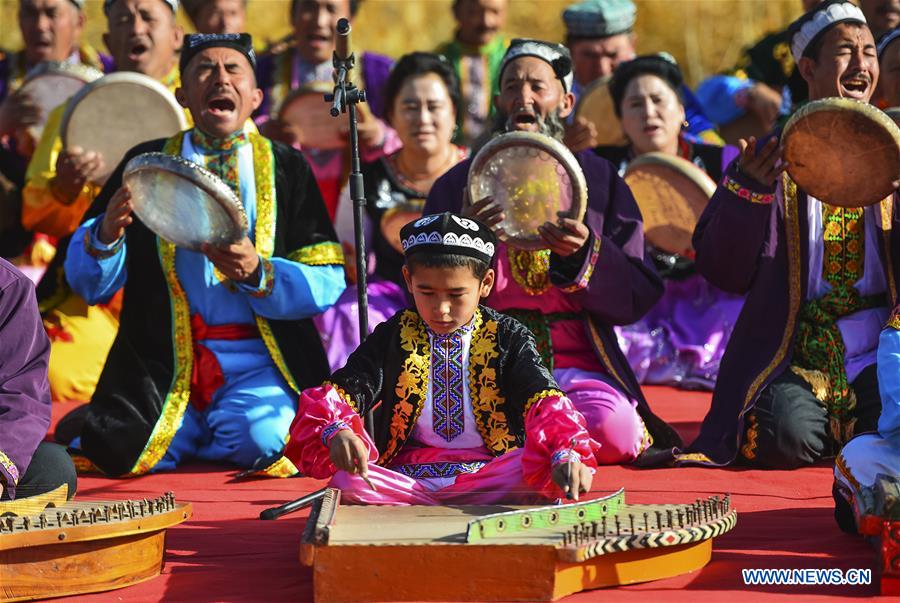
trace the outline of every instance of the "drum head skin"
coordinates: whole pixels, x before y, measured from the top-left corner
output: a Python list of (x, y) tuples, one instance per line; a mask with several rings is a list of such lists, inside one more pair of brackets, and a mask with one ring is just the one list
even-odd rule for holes
[(498, 136), (486, 144), (475, 157), (470, 168), (467, 185), (470, 203), (475, 203), (490, 195), (504, 209), (505, 219), (497, 226), (503, 230), (501, 238), (511, 246), (531, 250), (546, 248), (537, 228), (547, 222), (558, 223), (560, 211), (572, 219), (583, 220), (587, 203), (587, 187), (583, 173), (575, 157), (561, 142), (542, 134), (526, 132), (513, 132)]
[(332, 105), (324, 100), (323, 95), (333, 93), (333, 85), (323, 82), (313, 82), (300, 87), (289, 94), (282, 104), (279, 114), (279, 119), (295, 126), (301, 131), (301, 146), (324, 150), (345, 149), (348, 145), (347, 138), (343, 135), (341, 129), (348, 121), (345, 115), (334, 117), (329, 113)]
[(781, 141), (789, 175), (805, 192), (819, 200), (834, 205), (846, 207), (859, 207), (877, 203), (894, 192), (893, 182), (900, 177), (900, 129), (890, 117), (872, 105), (851, 99), (829, 98), (810, 102), (796, 111), (784, 128)]
[(102, 154), (105, 167), (104, 173), (97, 176), (97, 184), (103, 184), (128, 151), (138, 144), (149, 140), (171, 136), (187, 128), (184, 111), (166, 87), (150, 77), (134, 72), (123, 72), (107, 75), (82, 88), (68, 103), (62, 122), (61, 135), (64, 148), (80, 147), (86, 151), (93, 151)]
[(613, 101), (608, 86), (611, 76), (606, 76), (590, 84), (582, 94), (575, 111), (575, 118), (583, 117), (589, 122), (594, 124), (597, 132), (598, 146), (622, 146), (628, 143), (619, 119), (616, 115)]
[(638, 156), (627, 167), (624, 179), (630, 188), (640, 209), (643, 218), (645, 235), (649, 243), (665, 252), (691, 256), (693, 232), (703, 210), (716, 188), (716, 183), (701, 169), (689, 161), (676, 156), (655, 152)]
[(103, 77), (103, 73), (95, 68), (82, 64), (53, 61), (46, 61), (38, 64), (27, 73), (19, 92), (27, 94), (41, 109), (42, 117), (41, 122), (29, 129), (35, 138), (39, 140), (48, 117), (51, 111), (64, 103), (87, 84)]
[(203, 243), (220, 246), (240, 241), (248, 233), (248, 221), (241, 202), (226, 183), (203, 167), (183, 158), (160, 153), (146, 153), (132, 158), (124, 168), (123, 183), (130, 188), (135, 213), (146, 226), (160, 237), (181, 247), (197, 251)]

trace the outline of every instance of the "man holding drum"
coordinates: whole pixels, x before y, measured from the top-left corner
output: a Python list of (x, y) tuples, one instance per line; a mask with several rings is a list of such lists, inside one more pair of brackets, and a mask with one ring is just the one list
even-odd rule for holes
[[(104, 158), (89, 150), (63, 149), (60, 134), (60, 128), (65, 107), (61, 106), (51, 113), (35, 155), (29, 164), (26, 187), (23, 193), (24, 200), (23, 221), (26, 227), (57, 237), (63, 237), (73, 232), (85, 210), (99, 192), (93, 176), (104, 168)], [(179, 0), (105, 0), (104, 7), (108, 22), (108, 31), (104, 35), (104, 41), (112, 54), (118, 72), (131, 71), (147, 75), (159, 81), (173, 92), (180, 84), (177, 62), (177, 53), (182, 41), (183, 33), (175, 20)]]
[[(597, 461), (606, 464), (634, 461), (652, 441), (663, 448), (678, 445), (679, 437), (669, 426), (652, 413), (618, 344), (611, 325), (628, 324), (642, 317), (660, 297), (663, 287), (645, 254), (641, 215), (629, 190), (610, 163), (587, 150), (575, 156), (587, 184), (587, 209), (584, 221), (567, 218), (545, 223), (537, 230), (547, 249), (529, 252), (501, 243), (497, 257), (495, 289), (487, 300), (489, 306), (511, 314), (531, 327), (558, 383), (586, 419), (591, 436), (602, 444)], [(566, 47), (536, 40), (513, 40), (500, 69), (500, 94), (495, 99), (497, 110), (496, 132), (538, 132), (562, 140), (563, 122), (573, 108), (571, 62)], [(467, 179), (473, 160), (465, 160), (452, 168), (432, 186), (424, 211), (425, 215), (446, 211), (467, 213), (494, 227), (514, 208), (500, 208), (492, 198), (472, 199), (474, 206), (464, 200)]]
[[(25, 48), (18, 53), (7, 53), (0, 51), (0, 139), (25, 132), (27, 128), (41, 122), (40, 109), (35, 105), (35, 100), (24, 94), (13, 94), (21, 84), (28, 70), (44, 61), (52, 61), (82, 63), (104, 71), (110, 68), (111, 60), (80, 40), (86, 19), (83, 9), (85, 0), (19, 0), (19, 25)], [(30, 155), (35, 141), (31, 141), (31, 149), (18, 148), (19, 153), (26, 157)]]
[[(23, 192), (22, 222), (28, 228), (63, 240), (55, 258), (38, 287), (38, 298), (52, 342), (49, 379), (54, 400), (90, 400), (118, 326), (118, 298), (109, 304), (88, 307), (82, 298), (68, 289), (63, 274), (66, 238), (77, 228), (85, 211), (98, 195), (101, 187), (96, 182), (97, 174), (108, 172), (108, 162), (99, 153), (78, 148), (63, 149), (61, 130), (66, 104), (51, 112), (35, 154), (28, 167), (27, 182)], [(103, 3), (109, 25), (103, 39), (112, 54), (118, 72), (136, 72), (160, 81), (172, 92), (180, 85), (177, 60), (183, 34), (175, 19), (178, 0), (107, 0)]]
[[(322, 90), (333, 90), (333, 55), (337, 22), (342, 18), (352, 19), (359, 6), (359, 0), (291, 0), (291, 18), (294, 29), (293, 41), (263, 55), (258, 68), (259, 84), (265, 95), (263, 102), (254, 117), (262, 133), (268, 137), (300, 148), (310, 162), (330, 214), (334, 218), (340, 191), (346, 182), (349, 170), (346, 115), (341, 119), (331, 118), (327, 111), (330, 107), (322, 101)], [(395, 151), (399, 146), (396, 134), (379, 119), (384, 113), (383, 89), (392, 65), (391, 58), (373, 53), (356, 51), (356, 67), (351, 72), (351, 76), (358, 87), (366, 89), (366, 103), (359, 105), (358, 132), (363, 161), (374, 161), (384, 154)], [(304, 135), (302, 128), (283, 115), (293, 97), (307, 89), (317, 96), (315, 107), (321, 111), (322, 119), (334, 124), (339, 140), (323, 146), (319, 140)]]
[[(779, 134), (757, 145), (755, 140), (742, 141), (742, 154), (728, 170), (695, 229), (696, 267), (710, 282), (727, 291), (748, 295), (725, 353), (710, 410), (703, 423), (699, 437), (676, 461), (719, 466), (739, 460), (756, 466), (789, 469), (835, 455), (854, 434), (875, 430), (881, 407), (876, 370), (876, 347), (900, 276), (896, 241), (892, 240), (899, 212), (893, 195), (898, 183), (891, 168), (870, 168), (876, 164), (897, 166), (897, 143), (883, 144), (892, 135), (887, 127), (862, 129), (852, 125), (891, 122), (868, 104), (879, 78), (875, 41), (859, 8), (843, 0), (826, 0), (791, 25), (791, 49), (812, 101), (794, 116), (779, 144)], [(815, 198), (786, 173), (781, 149), (795, 149), (797, 137), (806, 135), (808, 162), (794, 154), (787, 169), (799, 179), (800, 168), (821, 166), (817, 176), (803, 181), (808, 190), (835, 173), (847, 181), (845, 188), (817, 194), (834, 198), (830, 204)], [(873, 181), (885, 185), (870, 199), (859, 198), (860, 191)], [(827, 129), (813, 130), (814, 122), (795, 122), (815, 116), (813, 109), (822, 113)], [(849, 127), (854, 134), (828, 141), (829, 133)], [(857, 139), (864, 135), (875, 150), (865, 159), (866, 143)]]
[[(224, 461), (245, 467), (280, 451), (295, 411), (300, 389), (318, 384), (328, 373), (327, 360), (310, 317), (330, 306), (344, 289), (343, 257), (309, 166), (298, 151), (244, 130), (245, 121), (263, 100), (254, 76), (255, 58), (249, 34), (195, 34), (186, 37), (180, 61), (185, 80), (176, 97), (194, 116), (196, 127), (171, 138), (143, 143), (128, 153), (87, 213), (87, 219), (69, 242), (65, 276), (74, 289), (92, 304), (106, 300), (121, 288), (125, 289), (121, 326), (88, 409), (79, 444), (89, 459), (109, 475), (133, 475), (171, 468), (190, 458)], [(219, 247), (204, 243), (201, 253), (179, 248), (156, 235), (131, 213), (134, 206), (130, 189), (122, 185), (124, 166), (133, 156), (160, 151), (185, 158), (217, 174), (240, 197), (251, 233), (235, 244)]]

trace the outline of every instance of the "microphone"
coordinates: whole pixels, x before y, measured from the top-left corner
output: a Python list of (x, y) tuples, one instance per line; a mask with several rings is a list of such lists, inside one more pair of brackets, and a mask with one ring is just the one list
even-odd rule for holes
[(346, 61), (352, 57), (352, 50), (350, 38), (351, 28), (349, 20), (345, 18), (340, 18), (336, 26), (335, 45), (335, 56), (338, 61)]

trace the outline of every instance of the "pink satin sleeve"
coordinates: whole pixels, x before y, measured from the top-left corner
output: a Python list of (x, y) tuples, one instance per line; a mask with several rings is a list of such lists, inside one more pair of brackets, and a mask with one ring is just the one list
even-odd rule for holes
[(596, 470), (595, 452), (599, 450), (600, 444), (589, 437), (584, 417), (576, 410), (569, 398), (555, 395), (540, 399), (533, 404), (526, 415), (525, 423), (526, 439), (521, 461), (524, 478), (531, 485), (550, 498), (559, 498), (563, 492), (551, 481), (551, 472), (554, 466), (561, 462), (567, 462), (570, 455), (574, 454), (581, 463)]
[(292, 423), (289, 432), (289, 438), (283, 453), (304, 475), (318, 479), (328, 479), (338, 470), (331, 461), (327, 444), (339, 430), (348, 429), (362, 439), (369, 451), (369, 462), (375, 462), (378, 457), (377, 448), (365, 430), (363, 421), (342, 397), (334, 387), (329, 384), (303, 391), (299, 401), (297, 414)]

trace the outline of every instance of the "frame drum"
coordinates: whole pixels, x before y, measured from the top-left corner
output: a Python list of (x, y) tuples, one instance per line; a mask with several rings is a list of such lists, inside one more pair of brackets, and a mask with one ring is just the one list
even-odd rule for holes
[(347, 120), (333, 117), (330, 113), (331, 104), (324, 100), (323, 95), (333, 93), (333, 85), (326, 82), (314, 82), (304, 85), (293, 91), (286, 97), (278, 113), (279, 119), (298, 128), (301, 133), (301, 146), (324, 150), (334, 150), (347, 148), (348, 144), (346, 136), (342, 134), (341, 127)]
[(97, 69), (83, 64), (53, 61), (47, 61), (38, 64), (27, 73), (24, 81), (18, 92), (26, 94), (40, 107), (42, 115), (42, 121), (29, 129), (35, 140), (39, 140), (50, 112), (57, 107), (63, 104), (87, 84), (103, 77), (103, 73)]
[(783, 155), (790, 177), (808, 194), (833, 206), (860, 207), (877, 203), (894, 192), (893, 182), (900, 178), (900, 129), (892, 118), (870, 104), (846, 98), (827, 98), (810, 102), (797, 110), (785, 126), (781, 140)]
[(583, 220), (587, 204), (587, 187), (584, 175), (575, 157), (561, 142), (542, 134), (526, 132), (513, 132), (500, 135), (488, 142), (473, 159), (469, 173), (467, 187), (469, 202), (473, 204), (489, 196), (504, 209), (505, 220), (496, 226), (502, 230), (501, 239), (513, 247), (532, 250), (545, 248), (537, 228), (547, 222), (558, 223), (560, 211), (577, 220)]
[(184, 110), (165, 86), (150, 77), (134, 72), (121, 72), (107, 75), (82, 88), (68, 103), (62, 122), (61, 135), (64, 148), (80, 147), (86, 151), (93, 151), (101, 154), (105, 164), (105, 173), (98, 175), (97, 182), (103, 184), (129, 150), (138, 144), (149, 140), (171, 136), (188, 127)]
[(628, 143), (621, 125), (620, 121), (615, 112), (612, 98), (608, 86), (611, 76), (605, 76), (591, 83), (582, 94), (576, 107), (575, 112), (576, 119), (582, 117), (594, 124), (597, 132), (598, 146), (622, 146)]
[(126, 164), (123, 175), (123, 184), (128, 186), (131, 192), (135, 213), (146, 226), (160, 237), (179, 246), (196, 251), (205, 243), (218, 246), (230, 244), (241, 240), (248, 231), (248, 221), (241, 202), (226, 183), (207, 169), (183, 158), (160, 153), (147, 153), (134, 157)]
[(701, 214), (716, 188), (716, 183), (701, 169), (692, 163), (680, 157), (657, 152), (639, 155), (628, 165), (624, 178), (631, 190), (643, 216), (645, 235), (648, 242), (660, 250), (673, 254), (690, 255), (692, 248), (692, 234)]

